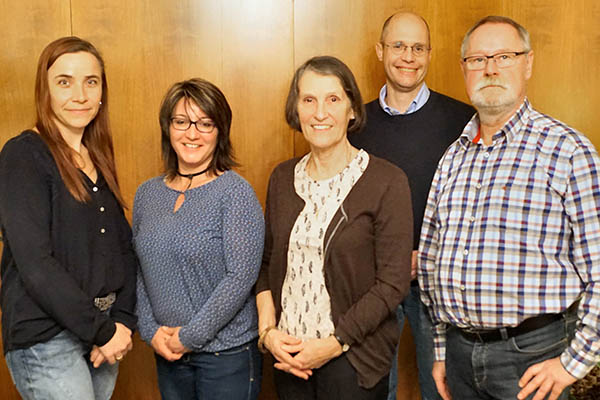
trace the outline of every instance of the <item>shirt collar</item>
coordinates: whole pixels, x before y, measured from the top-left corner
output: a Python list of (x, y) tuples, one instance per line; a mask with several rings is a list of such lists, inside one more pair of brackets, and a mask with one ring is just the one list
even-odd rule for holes
[(384, 84), (380, 91), (379, 96), (379, 102), (382, 109), (388, 114), (393, 116), (396, 115), (405, 115), (413, 113), (417, 111), (423, 107), (429, 99), (430, 95), (430, 91), (424, 82), (419, 91), (407, 109), (406, 112), (402, 112), (392, 107), (388, 106), (385, 100), (387, 93), (387, 84)]
[[(511, 142), (521, 129), (522, 126), (526, 124), (532, 109), (531, 105), (527, 98), (525, 98), (523, 103), (515, 113), (501, 129), (493, 135), (493, 142), (495, 142), (504, 136), (507, 142)], [(460, 144), (466, 149), (470, 142), (471, 144), (479, 133), (479, 115), (477, 112), (466, 125), (459, 139)]]

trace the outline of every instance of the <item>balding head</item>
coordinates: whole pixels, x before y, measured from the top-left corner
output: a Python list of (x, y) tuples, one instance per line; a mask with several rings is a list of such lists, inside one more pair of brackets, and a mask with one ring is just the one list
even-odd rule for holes
[(391, 26), (395, 24), (403, 24), (405, 23), (421, 25), (425, 31), (427, 36), (427, 43), (428, 47), (431, 47), (430, 34), (429, 27), (425, 19), (419, 15), (415, 13), (411, 12), (402, 11), (394, 14), (387, 18), (383, 25), (380, 37), (381, 42), (386, 42), (386, 36)]

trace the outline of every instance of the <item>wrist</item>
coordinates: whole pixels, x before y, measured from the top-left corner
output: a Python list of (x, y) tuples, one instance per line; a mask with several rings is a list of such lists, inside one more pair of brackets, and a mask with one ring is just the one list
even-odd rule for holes
[(331, 336), (336, 340), (340, 347), (342, 353), (343, 353), (347, 352), (350, 348), (350, 345), (344, 342), (342, 338), (338, 335), (332, 334)]
[(265, 346), (265, 341), (269, 332), (274, 329), (276, 329), (276, 325), (270, 325), (265, 328), (261, 331), (259, 331), (259, 336), (257, 345), (260, 352), (264, 354), (268, 352), (267, 348)]

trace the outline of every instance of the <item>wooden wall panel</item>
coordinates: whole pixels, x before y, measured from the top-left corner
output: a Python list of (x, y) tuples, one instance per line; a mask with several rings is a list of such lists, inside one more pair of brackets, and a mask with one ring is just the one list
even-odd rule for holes
[[(98, 46), (105, 58), (110, 89), (110, 106), (119, 176), (126, 200), (131, 205), (136, 187), (145, 180), (160, 173), (160, 132), (157, 119), (160, 101), (167, 88), (176, 81), (197, 76), (210, 80), (223, 90), (233, 109), (232, 141), (241, 166), (240, 173), (248, 179), (263, 203), (270, 171), (280, 161), (307, 152), (307, 147), (300, 135), (291, 131), (284, 122), (284, 102), (294, 69), (311, 56), (331, 53), (345, 61), (355, 73), (365, 101), (375, 98), (386, 77), (373, 49), (383, 22), (392, 13), (401, 9), (413, 10), (426, 17), (431, 27), (433, 55), (427, 82), (433, 89), (467, 101), (459, 62), (459, 49), (463, 34), (477, 19), (490, 14), (508, 15), (520, 22), (531, 32), (535, 58), (529, 93), (535, 107), (570, 124), (584, 133), (600, 146), (600, 114), (593, 109), (599, 102), (597, 65), (600, 61), (600, 4), (593, 0), (565, 2), (557, 0), (378, 0), (225, 0), (137, 1), (33, 0), (17, 3), (0, 0), (0, 113), (0, 145), (23, 129), (32, 125), (34, 119), (33, 92), (36, 62), (42, 48), (53, 39), (72, 33), (89, 39)], [(158, 399), (152, 351), (136, 337), (135, 350), (123, 362), (115, 399)], [(401, 344), (399, 400), (419, 398), (411, 335), (405, 332)], [(19, 398), (12, 387), (3, 359), (0, 363), (0, 398), (10, 400)], [(263, 384), (262, 399), (275, 398), (270, 373)]]
[[(35, 74), (38, 56), (47, 43), (58, 37), (67, 35), (71, 32), (69, 8), (69, 0), (56, 0), (52, 4), (45, 0), (33, 0), (21, 3), (5, 0), (0, 0), (0, 65), (0, 125), (0, 149), (9, 138), (18, 135), (23, 129), (33, 127), (35, 120), (35, 110), (32, 106), (34, 101)], [(0, 357), (0, 399), (7, 400), (21, 399), (13, 384), (3, 357)], [(3, 354), (2, 344), (0, 341), (0, 354)], [(3, 247), (0, 242), (0, 252)]]

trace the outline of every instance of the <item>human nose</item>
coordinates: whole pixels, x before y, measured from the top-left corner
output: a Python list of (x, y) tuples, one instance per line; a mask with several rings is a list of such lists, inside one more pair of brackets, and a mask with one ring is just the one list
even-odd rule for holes
[(195, 139), (199, 137), (200, 135), (200, 133), (197, 128), (195, 122), (190, 122), (190, 125), (186, 131), (186, 137), (188, 137), (190, 139)]
[(485, 66), (484, 71), (486, 75), (497, 75), (498, 73), (498, 69), (495, 58), (488, 57), (487, 59), (486, 57), (486, 62)]
[(81, 102), (85, 102), (87, 99), (87, 94), (83, 85), (79, 84), (74, 84), (73, 87), (72, 97), (74, 101)]
[(404, 61), (411, 62), (414, 60), (414, 56), (412, 47), (408, 46), (404, 46), (404, 47), (401, 53), (401, 56)]
[(326, 102), (318, 102), (315, 112), (315, 118), (319, 119), (317, 120), (322, 120), (326, 118), (327, 116)]

